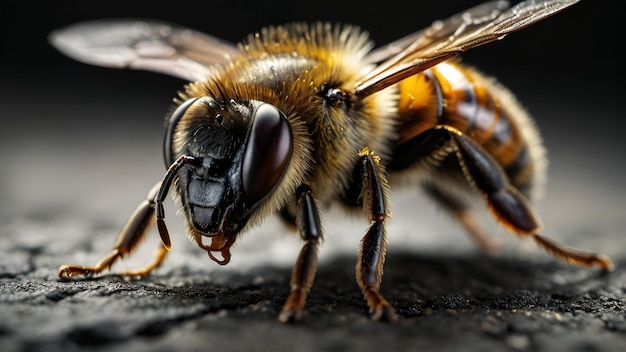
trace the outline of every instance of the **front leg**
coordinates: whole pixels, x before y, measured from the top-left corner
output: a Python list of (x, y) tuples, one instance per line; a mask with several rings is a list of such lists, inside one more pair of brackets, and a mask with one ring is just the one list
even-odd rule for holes
[[(110, 268), (117, 260), (131, 253), (138, 245), (145, 236), (152, 222), (156, 204), (157, 192), (161, 186), (160, 182), (155, 185), (146, 198), (136, 209), (128, 220), (118, 236), (112, 251), (94, 266), (83, 266), (71, 264), (60, 266), (58, 273), (59, 278), (66, 278), (76, 276), (92, 276)], [(161, 264), (168, 252), (169, 247), (164, 243), (158, 250), (153, 261), (144, 267), (140, 269), (121, 272), (120, 275), (133, 276), (143, 276), (147, 275)]]
[(323, 237), (321, 223), (318, 208), (314, 200), (311, 189), (308, 185), (302, 185), (296, 190), (297, 204), (297, 213), (295, 219), (299, 234), (305, 243), (300, 252), (292, 272), (290, 283), (291, 291), (289, 296), (285, 303), (279, 318), (281, 322), (297, 321), (301, 319), (303, 315), (305, 302), (313, 282), (317, 268), (318, 257), (317, 253), (319, 245)]
[(368, 220), (372, 223), (360, 244), (356, 269), (356, 280), (368, 304), (373, 319), (379, 320), (396, 321), (397, 317), (392, 306), (378, 291), (381, 283), (387, 243), (386, 237), (385, 222), (389, 215), (387, 204), (389, 191), (387, 182), (384, 176), (385, 172), (378, 158), (366, 148), (359, 153), (359, 158), (353, 173), (352, 187), (347, 191), (347, 201), (357, 205), (361, 205)]

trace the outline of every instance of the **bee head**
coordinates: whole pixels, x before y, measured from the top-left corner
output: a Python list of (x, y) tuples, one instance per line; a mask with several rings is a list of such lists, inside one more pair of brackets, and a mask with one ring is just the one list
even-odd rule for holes
[(168, 168), (182, 155), (193, 157), (194, 162), (184, 166), (178, 171), (176, 185), (187, 221), (189, 232), (194, 237), (204, 236), (219, 237), (218, 242), (231, 244), (261, 203), (271, 194), (283, 177), (291, 159), (293, 148), (293, 137), (290, 124), (283, 112), (273, 105), (255, 100), (219, 100), (209, 97), (200, 97), (187, 100), (178, 106), (170, 117), (164, 143), (164, 158)]

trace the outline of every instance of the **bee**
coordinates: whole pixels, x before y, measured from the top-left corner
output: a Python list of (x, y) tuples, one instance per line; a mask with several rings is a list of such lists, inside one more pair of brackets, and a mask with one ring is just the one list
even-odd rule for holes
[(492, 42), (574, 5), (578, 0), (526, 1), (511, 7), (506, 1), (488, 2), (469, 9), (384, 46), (375, 49), (366, 32), (355, 26), (324, 23), (296, 23), (264, 28), (235, 45), (193, 30), (160, 21), (120, 19), (80, 23), (51, 33), (51, 43), (62, 52), (79, 61), (102, 66), (155, 71), (190, 81), (174, 100), (172, 111), (167, 117), (163, 154), (167, 171), (127, 221), (110, 253), (94, 266), (61, 265), (59, 278), (97, 275), (134, 250), (155, 219), (161, 243), (153, 261), (143, 268), (121, 274), (142, 277), (161, 265), (171, 247), (163, 203), (172, 189), (186, 221), (186, 234), (217, 263), (225, 266), (231, 258), (230, 250), (239, 235), (275, 211), (295, 227), (303, 243), (291, 274), (290, 292), (278, 319), (284, 322), (301, 320), (317, 267), (318, 249), (323, 238), (321, 210), (336, 202), (363, 213), (367, 223), (357, 254), (356, 279), (373, 318), (392, 321), (398, 318), (391, 304), (379, 293), (387, 244), (386, 228), (390, 218), (390, 187), (422, 186), (435, 202), (447, 210), (477, 242), (487, 249), (494, 244), (474, 215), (465, 193), (477, 194), (497, 221), (514, 234), (530, 237), (544, 250), (572, 264), (613, 269), (613, 263), (607, 255), (575, 249), (541, 235), (542, 222), (530, 203), (541, 187), (546, 173), (545, 151), (535, 124), (509, 91), (493, 79), (460, 62), (455, 56), (469, 49)]

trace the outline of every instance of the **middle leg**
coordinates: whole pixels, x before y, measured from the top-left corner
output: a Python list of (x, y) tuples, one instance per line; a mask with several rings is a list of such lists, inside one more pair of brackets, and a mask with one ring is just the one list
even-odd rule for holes
[(389, 218), (388, 201), (389, 190), (383, 166), (379, 162), (379, 158), (366, 148), (359, 153), (359, 159), (354, 169), (351, 188), (346, 193), (346, 201), (352, 204), (361, 206), (371, 224), (360, 244), (356, 269), (356, 280), (368, 304), (373, 319), (379, 320), (396, 321), (397, 316), (391, 304), (380, 294), (379, 289), (381, 284), (387, 244), (385, 222)]

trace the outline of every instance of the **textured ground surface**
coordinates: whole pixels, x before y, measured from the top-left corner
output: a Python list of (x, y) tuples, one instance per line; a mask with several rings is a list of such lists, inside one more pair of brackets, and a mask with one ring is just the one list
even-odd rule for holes
[[(236, 13), (237, 21), (210, 14), (234, 14), (231, 2), (202, 2), (203, 10), (191, 11), (185, 5), (149, 7), (127, 2), (86, 3), (81, 1), (58, 3), (2, 2), (4, 40), (0, 77), (0, 282), (0, 351), (169, 351), (176, 350), (219, 351), (391, 351), (395, 350), (524, 351), (622, 351), (626, 345), (626, 143), (623, 134), (624, 69), (615, 44), (624, 41), (611, 26), (619, 24), (622, 4), (585, 0), (567, 13), (465, 56), (467, 61), (496, 76), (513, 89), (536, 118), (550, 152), (550, 181), (544, 201), (537, 206), (545, 222), (545, 234), (574, 246), (603, 252), (613, 257), (617, 269), (609, 275), (560, 263), (528, 243), (506, 234), (485, 216), (486, 224), (504, 244), (501, 256), (490, 256), (476, 249), (455, 225), (417, 193), (395, 192), (388, 256), (382, 291), (402, 317), (396, 325), (371, 321), (354, 279), (355, 250), (366, 226), (362, 221), (346, 219), (336, 211), (324, 212), (326, 239), (320, 251), (322, 260), (303, 323), (285, 326), (275, 320), (287, 295), (290, 269), (299, 249), (299, 240), (274, 218), (241, 238), (234, 249), (232, 263), (220, 268), (187, 240), (170, 201), (165, 205), (174, 247), (165, 264), (150, 277), (131, 281), (111, 274), (83, 281), (58, 281), (56, 271), (64, 263), (93, 264), (108, 252), (123, 221), (163, 173), (161, 157), (161, 121), (182, 81), (147, 73), (115, 71), (83, 66), (60, 56), (44, 40), (51, 29), (89, 18), (116, 16), (155, 17), (187, 24), (232, 41), (261, 26), (292, 20), (324, 19), (361, 24), (375, 34), (380, 43), (399, 37), (465, 5), (404, 7), (406, 2), (373, 8), (347, 1), (298, 10), (305, 2), (255, 3), (257, 7)], [(148, 261), (157, 245), (154, 233), (131, 259), (118, 264), (117, 269), (134, 268)]]
[[(0, 345), (3, 351), (75, 351), (91, 348), (104, 351), (237, 350), (348, 351), (461, 349), (465, 351), (508, 350), (619, 351), (626, 342), (626, 259), (616, 256), (617, 271), (609, 275), (603, 275), (594, 270), (582, 270), (546, 260), (529, 261), (508, 257), (495, 258), (470, 252), (438, 255), (390, 250), (383, 291), (402, 317), (397, 324), (388, 324), (371, 321), (353, 279), (353, 256), (343, 255), (322, 264), (308, 303), (308, 315), (299, 325), (283, 325), (275, 320), (287, 293), (289, 267), (263, 265), (246, 271), (204, 270), (182, 264), (162, 270), (148, 278), (132, 281), (113, 276), (75, 282), (62, 282), (56, 279), (55, 265), (63, 258), (82, 261), (94, 258), (90, 246), (76, 235), (72, 253), (66, 253), (59, 247), (19, 241), (17, 233), (12, 243), (3, 243), (0, 302)], [(210, 266), (207, 258), (191, 259), (196, 265), (202, 259)]]

